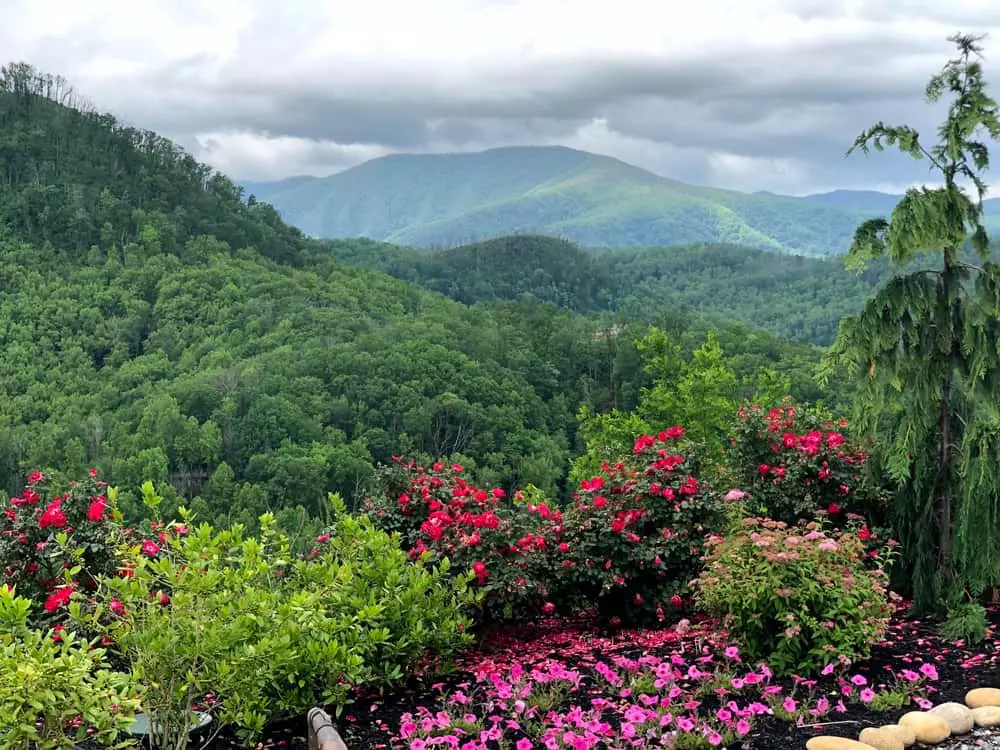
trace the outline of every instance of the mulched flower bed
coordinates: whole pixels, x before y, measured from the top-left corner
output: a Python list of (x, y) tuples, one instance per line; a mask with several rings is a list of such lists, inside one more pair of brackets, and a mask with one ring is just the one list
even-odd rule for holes
[[(412, 680), (406, 687), (386, 696), (362, 695), (336, 721), (349, 750), (409, 750), (414, 739), (430, 734), (458, 736), (462, 744), (477, 739), (484, 729), (503, 736), (508, 748), (542, 748), (538, 727), (551, 728), (552, 720), (542, 720), (549, 706), (534, 720), (506, 689), (522, 684), (511, 678), (539, 667), (543, 674), (574, 674), (578, 685), (553, 699), (556, 724), (570, 715), (573, 704), (588, 712), (597, 700), (598, 715), (612, 739), (600, 748), (660, 746), (658, 737), (688, 716), (706, 717), (721, 728), (717, 715), (727, 718), (732, 707), (744, 712), (752, 728), (720, 746), (773, 750), (793, 750), (804, 747), (807, 739), (822, 734), (856, 738), (862, 728), (893, 723), (902, 713), (920, 708), (919, 702), (962, 701), (970, 687), (1000, 685), (1000, 606), (989, 609), (990, 628), (986, 640), (975, 646), (945, 642), (930, 619), (910, 619), (900, 608), (883, 643), (876, 646), (870, 659), (820, 678), (816, 682), (770, 679), (752, 687), (742, 685), (740, 675), (761, 673), (754, 665), (746, 664), (709, 621), (668, 625), (660, 629), (605, 631), (586, 621), (553, 620), (517, 628), (500, 628), (484, 634), (480, 646), (461, 660), (454, 674)], [(630, 736), (632, 726), (642, 726), (642, 705), (649, 712), (653, 693), (664, 697), (670, 687), (676, 688), (674, 720), (665, 730)], [(260, 747), (293, 750), (305, 748), (303, 719), (273, 729)], [(920, 691), (905, 706), (876, 711), (881, 696), (907, 683), (899, 674), (920, 675)], [(643, 690), (629, 691), (628, 685), (671, 667), (675, 675), (657, 690), (645, 682)], [(953, 741), (955, 746), (1000, 747), (1000, 742), (983, 734)], [(476, 727), (462, 724), (461, 716), (478, 720)], [(741, 690), (725, 690), (735, 676)], [(446, 742), (427, 743), (426, 748), (449, 747)], [(234, 747), (229, 741), (216, 741), (216, 747)], [(795, 718), (777, 716), (790, 708)], [(727, 721), (735, 727), (738, 712)]]

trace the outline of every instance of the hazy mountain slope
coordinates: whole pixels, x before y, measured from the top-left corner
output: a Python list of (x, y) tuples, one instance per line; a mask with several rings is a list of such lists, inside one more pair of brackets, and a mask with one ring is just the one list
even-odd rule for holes
[[(903, 196), (875, 191), (847, 190), (838, 190), (830, 192), (807, 196), (803, 199), (811, 204), (831, 206), (854, 211), (866, 215), (883, 215), (888, 216)], [(984, 211), (987, 227), (995, 232), (1000, 231), (1000, 198), (988, 198), (984, 203)]]
[(466, 154), (430, 155), (394, 155), (372, 160), (330, 177), (308, 181), (256, 184), (257, 196), (271, 202), (287, 220), (311, 235), (330, 238), (363, 237), (423, 247), (448, 246), (515, 233), (533, 233), (561, 236), (589, 247), (657, 246), (703, 242), (736, 243), (784, 253), (826, 255), (845, 251), (859, 216), (856, 210), (799, 198), (738, 192), (695, 186), (669, 180), (612, 158), (561, 147), (516, 147)]

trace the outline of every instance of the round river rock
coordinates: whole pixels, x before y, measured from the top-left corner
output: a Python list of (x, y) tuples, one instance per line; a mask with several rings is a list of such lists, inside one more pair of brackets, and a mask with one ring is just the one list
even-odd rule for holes
[(859, 741), (877, 750), (904, 750), (904, 744), (893, 731), (882, 728), (866, 728), (861, 731)]
[(965, 703), (970, 708), (976, 708), (992, 706), (995, 707), (1000, 707), (1000, 688), (987, 688), (972, 689), (967, 693)]
[(908, 726), (904, 726), (897, 724), (889, 724), (881, 727), (881, 730), (892, 732), (905, 748), (916, 743), (916, 737), (912, 728)]
[(964, 735), (970, 733), (975, 723), (972, 712), (967, 706), (954, 702), (946, 702), (932, 708), (928, 713), (941, 717), (948, 724), (951, 735)]
[(912, 711), (903, 715), (898, 722), (903, 726), (909, 726), (914, 732), (916, 741), (925, 744), (938, 744), (951, 735), (949, 724), (940, 716), (921, 711)]
[(991, 728), (1000, 726), (1000, 707), (994, 706), (985, 706), (971, 709), (974, 720), (977, 726), (987, 728)]
[(861, 742), (841, 737), (829, 736), (820, 736), (809, 739), (806, 744), (806, 750), (872, 750), (872, 747)]

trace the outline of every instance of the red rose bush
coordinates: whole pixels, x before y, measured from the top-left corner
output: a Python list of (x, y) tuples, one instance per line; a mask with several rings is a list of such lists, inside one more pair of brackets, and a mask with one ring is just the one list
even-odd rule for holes
[(425, 553), (449, 558), (457, 572), (470, 571), (486, 592), (485, 606), (491, 617), (536, 616), (543, 614), (572, 614), (595, 609), (613, 623), (665, 617), (665, 609), (679, 606), (687, 581), (697, 574), (705, 535), (719, 529), (724, 517), (720, 498), (697, 478), (698, 462), (684, 444), (682, 427), (674, 427), (657, 435), (638, 438), (632, 455), (615, 464), (605, 464), (598, 476), (583, 481), (572, 505), (564, 510), (552, 507), (535, 491), (518, 492), (509, 504), (502, 489), (483, 490), (464, 480), (462, 466), (436, 463), (429, 470), (401, 459), (384, 471), (385, 492), (367, 502), (368, 512), (382, 530), (396, 533), (413, 558)]
[(398, 458), (395, 464), (383, 470), (384, 493), (366, 502), (367, 512), (380, 529), (397, 534), (413, 560), (425, 555), (449, 559), (456, 573), (472, 572), (477, 584), (485, 591), (484, 608), (493, 616), (506, 619), (536, 616), (549, 610), (550, 583), (553, 566), (552, 551), (558, 549), (562, 532), (562, 512), (535, 498), (536, 492), (517, 493), (514, 504), (505, 504), (506, 494), (502, 488), (483, 489), (467, 482), (462, 465), (435, 463), (428, 469)]
[(842, 527), (852, 520), (850, 516), (864, 517), (870, 525), (883, 526), (887, 514), (889, 493), (870, 478), (865, 467), (869, 452), (845, 434), (847, 423), (845, 419), (834, 420), (816, 411), (786, 403), (770, 410), (755, 406), (740, 409), (726, 458), (732, 480), (748, 495), (747, 507), (772, 519), (793, 524), (801, 520), (814, 520), (819, 516), (826, 516), (835, 526)]
[(599, 475), (582, 482), (574, 504), (565, 512), (559, 594), (575, 611), (594, 604), (602, 616), (615, 621), (664, 620), (666, 610), (680, 606), (689, 580), (698, 573), (705, 536), (720, 529), (724, 520), (723, 505), (717, 494), (700, 478), (697, 456), (685, 446), (683, 428), (675, 427), (655, 435), (641, 436), (636, 440), (632, 455), (614, 464), (604, 464)]
[(6, 502), (0, 510), (0, 582), (15, 587), (19, 595), (40, 603), (36, 617), (50, 620), (55, 618), (68, 602), (74, 590), (88, 591), (94, 589), (97, 576), (113, 573), (117, 565), (109, 530), (117, 514), (105, 483), (98, 480), (96, 471), (92, 469), (84, 480), (70, 484), (68, 491), (61, 494), (55, 491), (49, 478), (37, 471), (31, 474), (23, 491)]

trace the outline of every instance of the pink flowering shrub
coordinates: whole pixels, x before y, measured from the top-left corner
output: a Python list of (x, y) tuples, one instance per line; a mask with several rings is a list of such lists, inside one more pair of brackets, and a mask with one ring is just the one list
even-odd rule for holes
[[(114, 573), (117, 566), (113, 546), (109, 541), (109, 531), (117, 512), (108, 498), (106, 483), (98, 481), (96, 471), (92, 470), (84, 480), (71, 483), (67, 492), (60, 494), (53, 489), (48, 478), (38, 471), (30, 475), (23, 492), (7, 501), (0, 510), (0, 583), (15, 586), (18, 594), (41, 604), (39, 617), (51, 620), (68, 601), (73, 590), (91, 591), (98, 575)], [(65, 535), (65, 543), (59, 544), (60, 535)]]
[(885, 568), (891, 561), (891, 546), (875, 559), (880, 563), (872, 569), (867, 568), (865, 548), (855, 529), (827, 534), (816, 521), (796, 528), (769, 519), (747, 518), (737, 532), (710, 540), (705, 569), (696, 582), (696, 602), (708, 612), (722, 616), (731, 633), (743, 642), (749, 655), (766, 660), (778, 674), (815, 672), (834, 661), (848, 662), (868, 656), (871, 648), (885, 633), (891, 612), (886, 586)]
[(734, 482), (749, 495), (749, 507), (770, 518), (790, 523), (826, 516), (837, 526), (846, 525), (849, 514), (864, 517), (870, 525), (884, 526), (888, 510), (889, 492), (870, 478), (865, 469), (868, 453), (843, 433), (848, 423), (843, 419), (834, 421), (817, 412), (787, 403), (783, 406), (766, 410), (758, 406), (740, 409), (727, 452), (726, 460)]
[(664, 620), (666, 610), (680, 606), (688, 581), (699, 572), (705, 536), (721, 529), (724, 521), (723, 501), (698, 477), (700, 468), (694, 454), (685, 446), (683, 428), (674, 427), (655, 435), (642, 436), (636, 440), (632, 455), (615, 464), (603, 464), (600, 475), (582, 482), (574, 503), (564, 514), (557, 595), (577, 610), (595, 604), (601, 615), (615, 621)]
[(501, 488), (483, 489), (466, 482), (463, 466), (435, 463), (428, 469), (400, 459), (383, 471), (385, 492), (366, 501), (367, 512), (379, 528), (390, 533), (399, 533), (402, 544), (414, 560), (427, 553), (432, 557), (449, 559), (456, 574), (471, 572), (477, 585), (485, 591), (483, 606), (490, 616), (506, 619), (538, 616), (551, 612), (550, 583), (555, 572), (552, 551), (558, 549), (562, 525), (562, 512), (550, 508), (543, 498), (527, 498), (519, 492), (514, 504), (505, 504), (506, 494)]

